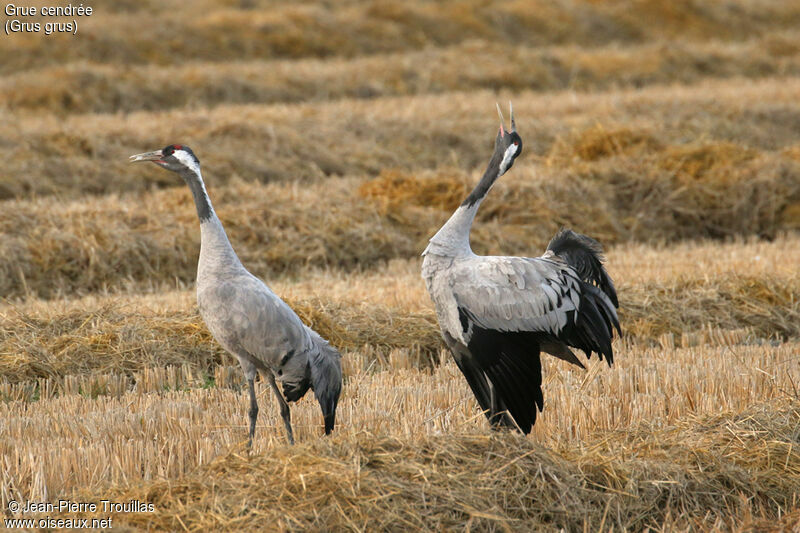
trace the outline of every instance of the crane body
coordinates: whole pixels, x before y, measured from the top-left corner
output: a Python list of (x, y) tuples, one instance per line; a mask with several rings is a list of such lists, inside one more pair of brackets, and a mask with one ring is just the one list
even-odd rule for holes
[[(207, 194), (200, 170), (199, 162), (191, 149), (183, 145), (170, 145), (161, 150), (131, 156), (131, 161), (151, 161), (180, 175), (192, 191), (201, 230), (201, 248), (198, 263), (196, 290), (200, 314), (214, 338), (227, 351), (237, 358), (248, 382), (250, 401), (250, 445), (254, 436), (258, 409), (254, 385), (255, 376), (259, 371), (270, 385), (279, 404), (289, 443), (294, 442), (290, 411), (287, 401), (298, 401), (311, 387), (322, 409), (326, 435), (333, 431), (342, 378), (340, 354), (320, 336), (305, 324), (287, 304), (242, 265), (232, 246)], [(283, 394), (278, 387), (276, 380), (282, 383)]]
[(479, 206), (497, 179), (509, 169), (521, 151), (522, 141), (516, 130), (512, 109), (511, 118), (512, 130), (506, 130), (502, 122), (488, 167), (477, 186), (430, 241), (423, 254), (422, 275), (435, 307), (443, 338), (492, 426), (505, 426), (529, 433), (543, 404), (540, 352), (544, 351), (577, 366), (584, 367), (570, 347), (580, 348), (589, 356), (594, 352), (611, 364), (613, 360), (612, 339), (614, 329), (620, 330), (616, 310), (618, 302), (613, 283), (603, 267), (602, 249), (597, 241), (569, 230), (561, 230), (551, 241), (544, 255), (534, 258), (475, 255), (469, 244), (470, 230)]

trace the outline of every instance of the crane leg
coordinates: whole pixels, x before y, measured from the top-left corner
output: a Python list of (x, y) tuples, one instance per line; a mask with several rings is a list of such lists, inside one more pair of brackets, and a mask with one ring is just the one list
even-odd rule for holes
[(490, 392), (490, 406), (489, 419), (492, 429), (499, 429), (501, 425), (502, 414), (497, 411), (499, 411), (498, 400), (497, 396), (496, 391), (491, 381), (488, 381)]
[(274, 375), (270, 372), (267, 372), (266, 375), (271, 387), (274, 392), (280, 406), (280, 412), (283, 419), (286, 430), (289, 443), (293, 445), (294, 441), (293, 432), (291, 424), (291, 415), (289, 406), (280, 391), (275, 381)]
[(489, 381), (490, 395), (490, 403), (489, 420), (491, 428), (495, 430), (499, 430), (507, 428), (512, 428), (517, 427), (516, 423), (499, 399), (495, 388), (493, 384)]
[(248, 447), (251, 448), (254, 436), (257, 417), (259, 410), (257, 402), (254, 384), (254, 376), (248, 376), (248, 383), (250, 398), (250, 406), (249, 415), (250, 425)]

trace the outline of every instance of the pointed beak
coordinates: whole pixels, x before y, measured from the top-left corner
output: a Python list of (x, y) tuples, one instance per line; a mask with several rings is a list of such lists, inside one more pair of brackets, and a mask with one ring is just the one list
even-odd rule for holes
[(158, 161), (162, 160), (163, 156), (161, 149), (156, 151), (148, 152), (133, 155), (129, 157), (129, 162), (154, 161)]
[(500, 119), (500, 136), (503, 137), (505, 133), (504, 122), (505, 122), (499, 103), (496, 102), (497, 111)]

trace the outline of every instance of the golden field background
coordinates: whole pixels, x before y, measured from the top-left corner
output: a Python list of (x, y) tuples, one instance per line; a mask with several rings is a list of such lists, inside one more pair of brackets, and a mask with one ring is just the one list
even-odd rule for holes
[[(13, 35), (0, 37), (0, 456), (0, 507), (7, 518), (9, 500), (143, 501), (155, 503), (155, 514), (113, 514), (114, 530), (334, 529), (773, 531), (800, 529), (800, 5), (789, 1), (742, 0), (697, 2), (618, 1), (308, 2), (248, 1), (97, 2), (75, 36)], [(622, 328), (613, 369), (591, 360), (585, 373), (544, 356), (544, 409), (530, 438), (490, 430), (463, 378), (445, 352), (419, 270), (419, 252), (481, 175), (498, 125), (493, 102), (512, 100), (525, 151), (482, 206), (472, 237), (476, 253), (539, 255), (554, 231), (564, 224), (601, 240), (607, 246), (608, 268), (619, 289)], [(345, 384), (335, 435), (324, 439), (317, 404), (308, 396), (292, 407), (298, 446), (288, 447), (269, 390), (259, 387), (260, 415), (253, 452), (246, 451), (246, 395), (236, 363), (214, 343), (198, 315), (192, 289), (200, 238), (190, 194), (177, 176), (149, 166), (127, 164), (127, 156), (175, 142), (189, 144), (200, 158), (211, 198), (241, 259), (344, 354)]]

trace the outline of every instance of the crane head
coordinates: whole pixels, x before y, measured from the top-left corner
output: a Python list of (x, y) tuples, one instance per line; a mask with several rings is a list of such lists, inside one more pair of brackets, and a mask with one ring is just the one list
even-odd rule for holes
[(171, 144), (160, 150), (142, 153), (130, 156), (130, 162), (135, 162), (150, 161), (165, 169), (175, 172), (181, 173), (188, 170), (195, 174), (199, 174), (200, 165), (199, 161), (191, 149), (187, 145)]
[(521, 153), (522, 147), (522, 142), (521, 138), (517, 132), (514, 117), (512, 104), (509, 102), (511, 125), (511, 130), (505, 129), (505, 121), (501, 110), (499, 104), (497, 104), (497, 109), (500, 120), (500, 127), (495, 142), (495, 150), (493, 160), (497, 157), (499, 166), (499, 175), (503, 174), (512, 166), (515, 159)]

